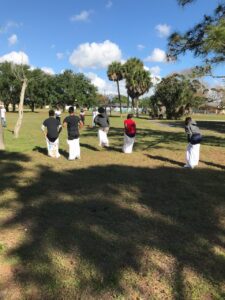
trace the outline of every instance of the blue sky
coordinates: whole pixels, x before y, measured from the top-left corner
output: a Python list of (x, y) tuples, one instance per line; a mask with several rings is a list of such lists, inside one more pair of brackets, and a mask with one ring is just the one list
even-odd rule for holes
[[(43, 68), (46, 72), (58, 73), (65, 69), (71, 69), (77, 72), (84, 72), (100, 90), (109, 93), (113, 91), (114, 87), (112, 83), (108, 81), (106, 76), (107, 64), (114, 60), (119, 60), (123, 61), (134, 56), (143, 60), (146, 67), (153, 74), (163, 77), (172, 72), (189, 68), (199, 63), (201, 59), (196, 59), (190, 54), (180, 57), (179, 62), (167, 64), (164, 60), (164, 56), (167, 49), (167, 36), (172, 32), (177, 30), (182, 32), (190, 28), (201, 19), (204, 14), (210, 14), (219, 2), (218, 0), (199, 0), (195, 3), (184, 8), (179, 7), (176, 0), (66, 0), (62, 1), (44, 0), (1, 0), (0, 29), (0, 62), (11, 59), (16, 62), (21, 60), (28, 63), (33, 67)], [(221, 73), (221, 67), (216, 71)]]

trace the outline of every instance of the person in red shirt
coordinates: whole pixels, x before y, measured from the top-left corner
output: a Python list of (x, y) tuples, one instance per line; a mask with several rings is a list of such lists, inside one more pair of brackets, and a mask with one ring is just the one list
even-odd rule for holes
[(136, 129), (136, 124), (134, 120), (131, 118), (133, 118), (133, 114), (129, 114), (128, 113), (127, 118), (124, 122), (124, 144), (122, 149), (124, 153), (132, 153), (133, 147), (135, 141)]

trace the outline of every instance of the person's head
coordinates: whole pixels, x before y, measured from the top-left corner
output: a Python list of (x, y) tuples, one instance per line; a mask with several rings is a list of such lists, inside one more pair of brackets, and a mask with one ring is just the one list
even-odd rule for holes
[(105, 112), (105, 109), (103, 107), (99, 107), (98, 110), (99, 113), (101, 114)]
[(186, 117), (185, 121), (185, 125), (188, 125), (192, 120), (192, 118), (190, 117)]
[(128, 114), (127, 117), (127, 119), (129, 119), (133, 118), (133, 114)]
[(79, 110), (82, 112), (84, 112), (84, 109)]
[(74, 107), (72, 106), (70, 106), (68, 111), (70, 115), (71, 114), (74, 114)]
[(55, 112), (52, 108), (50, 111), (49, 109), (49, 117), (54, 117), (55, 116)]

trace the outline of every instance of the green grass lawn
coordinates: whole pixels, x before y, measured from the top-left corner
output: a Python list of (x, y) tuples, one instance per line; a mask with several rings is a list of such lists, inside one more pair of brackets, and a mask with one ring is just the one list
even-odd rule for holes
[(5, 130), (6, 151), (0, 153), (1, 162), (0, 201), (0, 299), (128, 299), (206, 299), (225, 299), (225, 122), (221, 122), (217, 119), (195, 116), (204, 136), (199, 167), (193, 170), (183, 169), (186, 143), (182, 121), (167, 121), (149, 120), (145, 117), (136, 119), (138, 130), (136, 143), (133, 154), (123, 154), (121, 150), (123, 139), (123, 119), (118, 116), (111, 117), (111, 128), (109, 133), (110, 147), (107, 151), (98, 148), (97, 129), (90, 128), (91, 116), (86, 117), (86, 125), (81, 134), (81, 161), (68, 161), (65, 129), (60, 136), (60, 159), (51, 159), (46, 156), (46, 146), (40, 127), (43, 121), (47, 116), (47, 112), (30, 113), (26, 111), (19, 139), (14, 140), (12, 133), (17, 114), (7, 113), (8, 126)]

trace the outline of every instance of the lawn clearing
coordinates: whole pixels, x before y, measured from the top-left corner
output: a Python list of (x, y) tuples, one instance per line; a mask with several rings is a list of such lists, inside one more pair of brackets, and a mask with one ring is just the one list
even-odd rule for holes
[[(123, 137), (123, 119), (117, 116), (111, 117), (110, 150), (99, 149), (96, 135), (98, 131), (87, 126), (81, 132), (81, 160), (72, 162), (67, 160), (68, 155), (65, 129), (60, 137), (61, 158), (57, 160), (48, 158), (46, 154), (46, 145), (40, 129), (43, 119), (47, 117), (46, 111), (35, 113), (25, 113), (20, 138), (15, 141), (11, 133), (16, 117), (14, 113), (7, 114), (8, 126), (5, 133), (7, 151), (1, 152), (0, 249), (0, 299), (225, 299), (225, 140), (224, 123), (202, 121), (198, 123), (204, 136), (204, 141), (201, 147), (201, 161), (198, 168), (193, 170), (183, 169), (186, 141), (182, 123), (177, 121), (152, 121), (145, 118), (137, 119), (138, 133), (134, 153), (127, 155), (121, 152)], [(91, 124), (91, 115), (86, 118), (86, 125)]]

